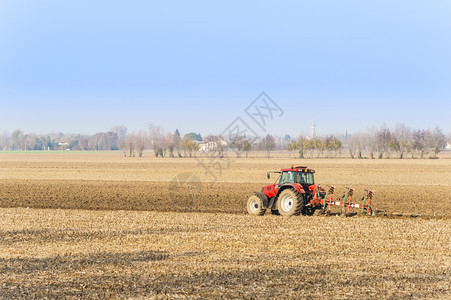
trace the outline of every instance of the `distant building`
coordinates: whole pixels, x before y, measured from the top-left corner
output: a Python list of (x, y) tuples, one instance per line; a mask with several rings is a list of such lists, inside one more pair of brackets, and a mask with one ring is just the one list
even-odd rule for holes
[[(218, 150), (218, 146), (217, 142), (213, 141), (210, 142), (200, 143), (199, 144), (199, 151), (206, 152), (213, 152)], [(222, 148), (227, 147), (227, 141), (220, 139), (219, 143)]]
[(315, 139), (316, 137), (316, 127), (315, 122), (316, 121), (312, 120), (312, 124), (311, 129), (312, 130), (311, 133), (311, 139)]
[(199, 146), (199, 151), (205, 152), (216, 151), (217, 149), (217, 143), (215, 142), (207, 142), (205, 143), (200, 143)]
[(60, 148), (60, 150), (66, 150), (69, 148), (67, 148), (69, 145), (69, 143), (65, 142), (58, 142), (58, 144), (57, 144)]

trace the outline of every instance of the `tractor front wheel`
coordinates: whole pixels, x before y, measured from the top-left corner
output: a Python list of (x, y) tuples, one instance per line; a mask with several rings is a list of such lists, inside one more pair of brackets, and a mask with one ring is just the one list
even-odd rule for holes
[(254, 195), (250, 196), (247, 202), (247, 210), (250, 215), (254, 215), (261, 216), (265, 214), (266, 209), (263, 208), (263, 201), (257, 195)]
[(290, 216), (299, 215), (303, 208), (303, 195), (296, 191), (292, 189), (284, 189), (280, 194), (277, 201), (277, 208), (281, 216)]

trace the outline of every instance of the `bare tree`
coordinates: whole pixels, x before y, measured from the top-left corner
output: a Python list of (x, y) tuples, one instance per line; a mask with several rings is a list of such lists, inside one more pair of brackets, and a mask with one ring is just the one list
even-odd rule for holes
[(96, 134), (98, 135), (98, 139), (97, 148), (96, 150), (106, 150), (108, 145), (107, 144), (108, 142), (104, 132)]
[(177, 156), (181, 158), (180, 147), (180, 136), (178, 132), (178, 130), (177, 130), (173, 133), (168, 132), (163, 138), (162, 143), (162, 148), (158, 149), (157, 150), (158, 154), (162, 156), (166, 157), (167, 151), (169, 152), (169, 156), (170, 158), (174, 158), (175, 156), (175, 152), (177, 152)]
[(197, 151), (198, 147), (197, 143), (189, 138), (190, 137), (185, 137), (181, 140), (180, 144), (183, 150), (186, 158), (188, 152), (189, 157), (191, 157), (193, 156), (193, 152)]
[(37, 141), (39, 145), (41, 151), (42, 150), (47, 150), (48, 145), (46, 137), (47, 136), (41, 135), (37, 137)]
[(324, 152), (326, 149), (326, 144), (324, 139), (320, 138), (317, 138), (313, 140), (313, 144), (315, 149), (316, 149), (317, 153), (317, 157), (323, 156)]
[[(397, 153), (400, 152), (400, 144), (396, 137), (392, 135), (387, 145), (391, 152)], [(401, 157), (402, 159), (402, 154)]]
[[(412, 148), (415, 153), (419, 153), (420, 157), (423, 158), (425, 147), (425, 131), (423, 130), (419, 129), (412, 132)], [(414, 157), (413, 153), (412, 152), (412, 157)]]
[(235, 135), (231, 141), (230, 142), (230, 147), (236, 154), (237, 158), (241, 157), (242, 152), (245, 139), (244, 136), (240, 135)]
[(105, 146), (104, 150), (117, 150), (119, 149), (118, 144), (119, 138), (116, 132), (115, 132), (110, 131), (105, 133), (105, 137), (106, 141), (105, 142)]
[(13, 148), (16, 149), (23, 149), (25, 145), (25, 138), (24, 133), (20, 130), (18, 129), (14, 131), (13, 132), (11, 135), (11, 139), (13, 143)]
[(127, 135), (126, 144), (128, 149), (129, 155), (129, 157), (135, 157), (135, 133), (131, 133)]
[(297, 150), (299, 153), (299, 158), (304, 158), (305, 152), (305, 148), (304, 148), (306, 140), (307, 140), (305, 136), (303, 135), (301, 135), (297, 140), (295, 146), (294, 146), (296, 151)]
[(77, 141), (78, 149), (82, 151), (83, 151), (87, 149), (88, 149), (88, 141), (82, 136), (80, 136)]
[(269, 158), (272, 150), (274, 150), (276, 145), (274, 137), (272, 135), (268, 134), (267, 136), (262, 139), (260, 143), (263, 150), (266, 151), (266, 157)]
[(353, 134), (352, 134), (349, 139), (348, 144), (350, 155), (353, 160), (357, 154), (358, 159), (359, 158), (362, 158), (363, 141), (363, 137), (362, 133), (358, 132)]
[(180, 133), (177, 128), (173, 135), (173, 144), (175, 149), (177, 153), (177, 155), (180, 159), (182, 157), (181, 153), (181, 149), (182, 149), (180, 145), (181, 141), (181, 138)]
[(437, 126), (436, 127), (432, 133), (432, 146), (434, 154), (433, 158), (437, 158), (438, 157), (438, 153), (445, 148), (447, 144), (446, 137), (442, 130), (442, 129)]
[(37, 142), (37, 137), (35, 133), (32, 133), (25, 135), (25, 146), (24, 144), (25, 150), (36, 150)]
[(174, 137), (172, 133), (168, 132), (164, 138), (165, 148), (167, 148), (169, 152), (169, 156), (170, 158), (174, 158), (174, 151), (175, 147), (174, 142)]
[(138, 153), (138, 157), (142, 157), (145, 149), (146, 141), (146, 134), (144, 131), (140, 130), (136, 135), (135, 133), (135, 140), (134, 138), (135, 144), (135, 146)]
[(424, 133), (424, 154), (428, 154), (430, 158), (430, 152), (434, 150), (434, 137), (433, 132), (429, 130), (425, 130)]
[(303, 146), (302, 148), (306, 155), (307, 155), (309, 152), (312, 159), (314, 155), (315, 144), (313, 140), (305, 139), (303, 141)]
[[(111, 131), (109, 132), (100, 132), (93, 135), (88, 139), (87, 145), (89, 149), (94, 150), (118, 150), (118, 137), (116, 133)], [(79, 144), (80, 149), (81, 149), (85, 148), (83, 144)], [(74, 138), (67, 137), (68, 140), (73, 140)]]
[(252, 149), (252, 145), (250, 140), (248, 139), (244, 139), (243, 142), (243, 146), (242, 144), (243, 149), (246, 153), (246, 158), (248, 158), (249, 151)]
[(154, 152), (156, 157), (161, 156), (165, 155), (163, 154), (166, 150), (164, 149), (165, 145), (164, 141), (165, 135), (164, 129), (160, 126), (158, 126), (151, 124), (149, 127), (150, 136), (149, 137), (150, 147), (152, 148)]
[[(327, 150), (328, 156), (328, 157), (332, 157), (332, 153), (336, 153), (334, 154), (337, 155), (342, 145), (341, 141), (338, 139), (333, 135), (329, 135), (325, 137), (327, 138), (322, 139), (321, 147), (323, 147)], [(357, 137), (354, 141), (354, 143), (358, 143), (358, 141)]]
[(9, 148), (10, 144), (10, 136), (5, 130), (0, 137), (0, 150), (7, 150)]
[(116, 141), (117, 148), (123, 152), (125, 158), (127, 154), (127, 132), (128, 130), (126, 126), (122, 125), (116, 125), (111, 128), (111, 132), (115, 133), (117, 137), (117, 143)]
[[(215, 149), (213, 151), (217, 152), (219, 157), (223, 157), (223, 155), (227, 148), (227, 143), (221, 136), (217, 135), (210, 135), (212, 134), (208, 135), (202, 140), (206, 143), (211, 142), (212, 142), (216, 145)], [(242, 147), (241, 143), (240, 146), (241, 147)]]
[(405, 153), (411, 153), (412, 149), (411, 147), (412, 143), (412, 130), (404, 125), (405, 124), (398, 123), (395, 128), (393, 132), (394, 137), (398, 143), (399, 149), (398, 147), (399, 157), (401, 159), (405, 157)]
[(292, 154), (294, 152), (296, 152), (297, 148), (297, 142), (293, 140), (291, 141), (287, 144), (287, 148), (289, 155), (290, 158)]
[(127, 144), (126, 140), (120, 140), (118, 143), (119, 150), (120, 149), (123, 153), (124, 157), (128, 156), (127, 155)]
[(98, 133), (91, 136), (88, 141), (88, 145), (89, 149), (94, 150), (99, 150), (99, 142), (100, 136)]
[(370, 160), (371, 159), (375, 159), (374, 154), (377, 150), (376, 135), (377, 130), (374, 126), (369, 128), (368, 128), (366, 132), (362, 135), (362, 142), (364, 150), (365, 151), (369, 153)]
[(389, 148), (388, 145), (392, 137), (391, 134), (390, 130), (384, 126), (383, 125), (376, 133), (376, 137), (375, 135), (376, 141), (377, 149), (380, 154), (379, 155), (379, 159), (383, 158), (384, 152), (388, 152)]

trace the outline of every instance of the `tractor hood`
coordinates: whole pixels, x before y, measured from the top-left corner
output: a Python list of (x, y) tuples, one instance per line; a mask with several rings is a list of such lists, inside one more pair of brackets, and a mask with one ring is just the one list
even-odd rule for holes
[(272, 185), (267, 185), (262, 188), (262, 192), (269, 198), (270, 198), (274, 197), (277, 193), (278, 189), (278, 184), (270, 184)]

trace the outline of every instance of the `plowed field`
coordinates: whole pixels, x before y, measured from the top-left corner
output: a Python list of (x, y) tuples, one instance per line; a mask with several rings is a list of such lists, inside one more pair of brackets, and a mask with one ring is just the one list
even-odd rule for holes
[[(3, 207), (18, 207), (109, 210), (145, 210), (187, 212), (200, 212), (244, 214), (246, 209), (247, 196), (261, 189), (262, 184), (250, 183), (227, 183), (221, 182), (173, 184), (165, 182), (127, 182), (105, 181), (73, 181), (51, 180), (1, 180), (0, 185), (1, 202)], [(451, 201), (447, 195), (451, 195), (451, 187), (428, 186), (415, 188), (408, 185), (390, 186), (372, 185), (377, 192), (373, 202), (379, 217), (411, 216), (423, 218), (451, 218)], [(355, 199), (360, 199), (359, 194), (368, 186), (362, 185), (353, 185), (357, 190)], [(344, 185), (337, 185), (337, 190), (344, 189)]]
[[(348, 160), (275, 158), (223, 159), (209, 165), (209, 158), (187, 159), (156, 159), (148, 155), (143, 158), (123, 158), (120, 153), (0, 153), (0, 292), (0, 298), (153, 298), (157, 299), (264, 298), (372, 299), (377, 298), (449, 298), (451, 274), (451, 160)], [(276, 179), (266, 180), (266, 171), (292, 165), (305, 164), (317, 171), (316, 181), (324, 185), (333, 184), (340, 196), (347, 185), (356, 189), (356, 200), (367, 187), (375, 191), (373, 205), (379, 216), (342, 218), (333, 216), (283, 218), (279, 216), (254, 217), (244, 214), (247, 197)]]
[(260, 191), (262, 186), (272, 183), (275, 179), (266, 180), (266, 170), (275, 170), (294, 164), (306, 164), (317, 171), (316, 180), (319, 184), (336, 186), (337, 196), (342, 196), (346, 186), (355, 188), (355, 199), (360, 199), (365, 189), (375, 190), (374, 206), (381, 216), (390, 216), (394, 213), (408, 216), (412, 215), (422, 218), (450, 218), (451, 207), (451, 159), (433, 160), (305, 160), (281, 158), (273, 159), (222, 159), (208, 169), (204, 168), (208, 158), (190, 159), (124, 158), (118, 153), (84, 154), (71, 153), (47, 154), (7, 154), (0, 154), (0, 206), (7, 207), (57, 208), (74, 209), (149, 210), (161, 211), (229, 213), (238, 214), (244, 213), (247, 199), (254, 191)]

